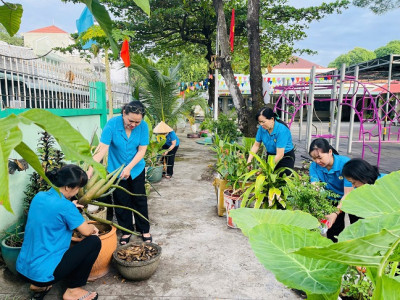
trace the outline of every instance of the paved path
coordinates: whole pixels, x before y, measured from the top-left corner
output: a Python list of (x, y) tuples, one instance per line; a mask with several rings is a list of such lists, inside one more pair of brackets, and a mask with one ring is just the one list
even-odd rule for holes
[[(209, 166), (214, 163), (213, 153), (205, 146), (197, 144), (194, 140), (185, 138), (186, 134), (179, 134), (181, 143), (175, 167), (175, 174), (171, 180), (164, 179), (155, 185), (162, 196), (161, 198), (153, 191), (149, 200), (149, 208), (152, 225), (151, 231), (155, 241), (162, 246), (163, 251), (160, 265), (156, 272), (149, 280), (141, 282), (124, 281), (114, 269), (106, 276), (86, 286), (90, 290), (96, 290), (100, 295), (99, 299), (240, 299), (299, 299), (294, 293), (275, 280), (273, 274), (265, 270), (258, 261), (251, 250), (246, 237), (241, 234), (240, 230), (228, 228), (224, 217), (218, 217), (216, 211), (216, 198), (210, 177)], [(0, 299), (26, 299), (28, 284), (11, 275), (3, 266), (0, 270)], [(63, 286), (59, 282), (45, 299), (61, 299)]]

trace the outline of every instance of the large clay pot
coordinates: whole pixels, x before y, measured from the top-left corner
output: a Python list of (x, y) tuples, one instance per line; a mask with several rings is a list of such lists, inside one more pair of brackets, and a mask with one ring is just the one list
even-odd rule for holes
[[(7, 267), (14, 275), (18, 275), (18, 273), (16, 270), (16, 261), (21, 250), (21, 247), (11, 247), (6, 244), (6, 239), (1, 240), (1, 253), (4, 261)], [(18, 234), (23, 237), (24, 233), (22, 232)]]
[[(89, 221), (89, 223), (94, 224), (101, 231), (110, 231), (105, 234), (99, 236), (102, 246), (99, 254), (95, 262), (89, 275), (88, 281), (93, 281), (104, 276), (109, 272), (113, 253), (117, 247), (117, 236), (115, 227), (107, 224), (103, 224), (93, 221)], [(78, 239), (73, 237), (71, 242), (78, 242), (83, 239)]]
[(154, 243), (147, 243), (157, 249), (157, 254), (150, 259), (145, 261), (136, 261), (128, 262), (119, 258), (117, 254), (118, 250), (125, 249), (138, 243), (132, 242), (125, 245), (118, 247), (118, 249), (114, 251), (113, 255), (115, 266), (119, 273), (125, 278), (129, 280), (133, 280), (137, 281), (144, 280), (148, 279), (156, 270), (159, 264), (160, 259), (161, 255), (161, 247)]

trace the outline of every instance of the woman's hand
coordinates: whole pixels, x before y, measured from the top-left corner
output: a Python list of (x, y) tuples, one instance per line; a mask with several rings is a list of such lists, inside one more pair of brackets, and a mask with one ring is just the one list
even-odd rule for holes
[(123, 179), (128, 179), (130, 177), (130, 173), (132, 168), (127, 166), (127, 167), (124, 168), (121, 173), (120, 177)]
[(169, 152), (170, 151), (166, 151), (162, 153), (162, 156), (166, 156)]
[(95, 235), (98, 236), (99, 234), (99, 229), (95, 226), (92, 224), (91, 224), (93, 228), (91, 235)]
[(73, 200), (72, 203), (74, 203), (77, 208), (83, 208), (84, 206), (78, 203), (78, 200)]
[(325, 216), (326, 220), (328, 221), (327, 226), (328, 224), (328, 229), (332, 227), (332, 226), (335, 222), (338, 216), (339, 215), (335, 212)]

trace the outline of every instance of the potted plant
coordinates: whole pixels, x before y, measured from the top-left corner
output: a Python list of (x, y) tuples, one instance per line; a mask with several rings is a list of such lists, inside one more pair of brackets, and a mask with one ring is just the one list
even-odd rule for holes
[(289, 168), (283, 168), (275, 169), (276, 165), (274, 155), (269, 155), (266, 161), (256, 154), (252, 152), (249, 152), (255, 157), (259, 164), (257, 168), (250, 171), (243, 175), (238, 179), (243, 181), (242, 188), (245, 192), (243, 194), (243, 199), (241, 207), (268, 208), (274, 209), (281, 208), (286, 208), (286, 203), (287, 193), (285, 193), (285, 188), (288, 182), (293, 178), (298, 177), (298, 175), (293, 169), (291, 176), (286, 176), (286, 174), (280, 174)]
[(126, 279), (138, 281), (148, 279), (156, 270), (159, 264), (160, 259), (161, 255), (161, 247), (154, 243), (136, 243), (132, 242), (125, 245), (119, 247), (113, 254), (115, 265), (119, 273)]
[(1, 253), (4, 261), (7, 267), (14, 275), (18, 275), (18, 272), (16, 270), (16, 261), (20, 252), (22, 245), (24, 234), (23, 230), (24, 226), (24, 222), (22, 221), (16, 223), (6, 230), (2, 236), (1, 243)]
[(146, 178), (149, 182), (153, 183), (158, 182), (162, 179), (162, 175), (164, 166), (161, 159), (162, 154), (165, 150), (162, 149), (162, 146), (165, 144), (166, 140), (162, 138), (158, 138), (162, 136), (157, 136), (153, 135), (150, 140), (146, 151), (145, 158), (147, 169), (146, 174)]

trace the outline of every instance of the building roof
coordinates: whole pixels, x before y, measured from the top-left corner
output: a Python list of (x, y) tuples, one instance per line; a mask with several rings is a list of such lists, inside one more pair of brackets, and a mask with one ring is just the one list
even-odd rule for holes
[(57, 26), (52, 25), (47, 27), (37, 29), (27, 32), (28, 33), (64, 33), (68, 34), (69, 33), (65, 31), (57, 27)]
[(294, 62), (287, 64), (284, 62), (277, 65), (272, 68), (275, 69), (310, 69), (314, 66), (318, 69), (323, 69), (327, 68), (309, 61), (296, 56), (294, 57), (298, 60)]
[[(398, 81), (392, 81), (390, 84), (390, 92), (393, 93), (400, 93), (400, 82)], [(388, 85), (387, 83), (383, 85), (382, 86), (377, 88), (373, 90), (373, 92), (377, 92), (385, 94), (385, 92), (386, 94), (388, 89)]]

